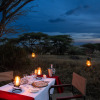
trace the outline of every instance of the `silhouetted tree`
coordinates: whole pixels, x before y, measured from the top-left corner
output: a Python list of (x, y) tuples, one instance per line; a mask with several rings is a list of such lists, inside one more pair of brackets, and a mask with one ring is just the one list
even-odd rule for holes
[(100, 43), (95, 43), (94, 46), (95, 44), (95, 49), (100, 51)]
[(70, 35), (55, 35), (57, 36), (52, 36), (50, 37), (51, 41), (51, 52), (54, 54), (64, 54), (67, 50), (69, 47), (70, 46), (72, 45), (70, 45), (72, 42), (72, 37), (71, 39)]
[(89, 44), (85, 44), (81, 46), (85, 48), (86, 48), (86, 53), (88, 54), (92, 54), (94, 51), (96, 47), (95, 44), (87, 43)]
[(18, 32), (11, 27), (12, 28), (9, 27), (8, 29), (7, 26), (10, 22), (15, 21), (18, 16), (23, 14), (24, 13), (20, 11), (21, 9), (22, 8), (28, 3), (32, 1), (35, 1), (33, 0), (0, 0), (0, 11), (2, 15), (3, 16), (0, 16), (1, 17), (0, 24), (0, 37), (5, 34), (10, 33), (14, 33)]
[(25, 48), (30, 48), (28, 49), (32, 52), (33, 50), (37, 51), (35, 52), (39, 54), (40, 53), (46, 52), (46, 49), (48, 46), (47, 42), (48, 44), (48, 35), (40, 32), (36, 33), (32, 32), (33, 33), (26, 33), (20, 36), (19, 39), (19, 43)]

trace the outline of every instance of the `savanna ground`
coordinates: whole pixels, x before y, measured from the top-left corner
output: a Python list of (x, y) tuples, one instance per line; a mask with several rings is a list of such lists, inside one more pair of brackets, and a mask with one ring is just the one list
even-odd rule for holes
[(92, 67), (85, 69), (86, 67), (86, 62), (87, 56), (75, 56), (59, 55), (40, 55), (35, 57), (37, 58), (32, 59), (30, 54), (29, 57), (31, 61), (30, 65), (24, 66), (24, 64), (23, 65), (24, 67), (19, 71), (19, 70), (15, 70), (14, 73), (16, 75), (20, 75), (22, 77), (23, 74), (28, 73), (26, 74), (31, 74), (32, 70), (33, 72), (35, 68), (40, 67), (42, 68), (43, 74), (48, 74), (47, 69), (48, 68), (50, 67), (50, 64), (54, 64), (53, 65), (56, 70), (56, 74), (55, 75), (59, 76), (62, 83), (71, 83), (72, 77), (72, 73), (75, 72), (83, 76), (87, 79), (86, 98), (86, 100), (100, 100), (100, 95), (99, 97), (100, 93), (100, 58), (99, 56), (95, 56), (91, 57), (92, 61)]

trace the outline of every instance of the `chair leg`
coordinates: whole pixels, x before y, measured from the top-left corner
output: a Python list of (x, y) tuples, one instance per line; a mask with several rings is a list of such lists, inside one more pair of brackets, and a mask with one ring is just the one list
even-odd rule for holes
[(72, 85), (71, 89), (72, 87), (72, 93), (74, 93), (74, 87)]
[(87, 98), (84, 96), (83, 99), (84, 100)]

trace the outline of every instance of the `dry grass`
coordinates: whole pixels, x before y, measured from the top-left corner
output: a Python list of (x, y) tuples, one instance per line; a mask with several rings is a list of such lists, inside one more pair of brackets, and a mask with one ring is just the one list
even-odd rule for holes
[(87, 56), (72, 56), (56, 55), (42, 55), (38, 56), (36, 58), (32, 59), (30, 55), (29, 57), (31, 61), (31, 65), (30, 65), (19, 71), (20, 70), (15, 71), (15, 76), (17, 73), (17, 75), (19, 74), (21, 76), (26, 73), (29, 74), (33, 71), (34, 71), (34, 69), (40, 66), (42, 68), (43, 74), (48, 74), (47, 69), (48, 68), (50, 67), (50, 64), (53, 64), (55, 69), (56, 69), (56, 75), (59, 76), (63, 84), (64, 83), (71, 83), (72, 77), (72, 73), (75, 72), (83, 76), (87, 79), (87, 88), (86, 92), (87, 96), (86, 100), (100, 100), (100, 95), (99, 97), (100, 91), (100, 63), (99, 58), (100, 60), (99, 56), (98, 58), (94, 57), (94, 59), (92, 56), (92, 67), (87, 69), (88, 70), (85, 70), (86, 66), (85, 64), (86, 62)]
[(42, 55), (38, 56), (34, 59), (32, 59), (31, 67), (29, 68), (30, 72), (29, 73), (36, 68), (40, 66), (41, 68), (42, 66), (43, 73), (47, 74), (47, 68), (49, 68), (51, 63), (52, 64), (53, 64), (56, 69), (56, 75), (59, 76), (63, 84), (64, 83), (71, 83), (72, 77), (72, 73), (75, 72), (83, 76), (87, 79), (87, 89), (86, 91), (87, 95), (87, 99), (85, 100), (100, 100), (100, 95), (99, 97), (100, 89), (100, 63), (99, 58), (100, 60), (99, 56), (98, 58), (92, 58), (92, 67), (85, 70), (86, 66), (85, 64), (86, 62), (87, 56), (77, 56), (79, 57), (75, 56), (76, 57), (70, 56), (65, 56), (61, 55), (63, 56), (55, 55)]

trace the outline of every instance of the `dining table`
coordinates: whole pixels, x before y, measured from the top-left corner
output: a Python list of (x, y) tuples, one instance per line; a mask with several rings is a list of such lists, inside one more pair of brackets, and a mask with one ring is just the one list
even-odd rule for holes
[[(56, 78), (55, 77), (45, 78), (42, 77), (40, 80), (35, 78), (32, 74), (31, 76), (27, 76), (28, 83), (26, 84), (21, 84), (20, 87), (22, 91), (19, 93), (12, 93), (12, 91), (14, 87), (13, 83), (10, 83), (0, 87), (0, 100), (49, 100), (49, 96), (48, 91), (52, 84), (53, 85), (54, 85), (56, 81)], [(49, 84), (47, 86), (41, 87), (35, 87), (31, 84), (34, 82), (40, 82), (41, 81), (46, 82)], [(37, 92), (33, 92), (30, 90), (34, 90), (37, 89), (39, 90)], [(52, 95), (54, 91), (54, 90), (53, 88), (50, 92), (51, 92)]]

